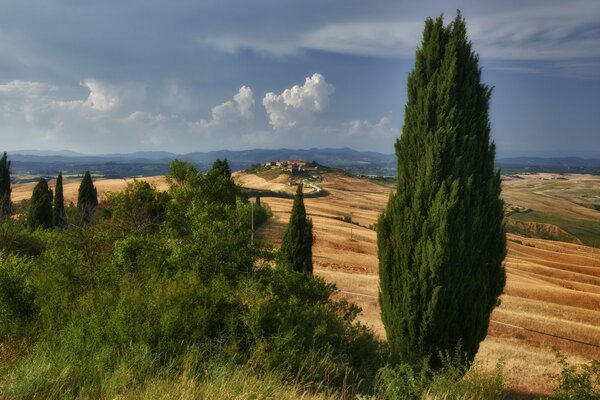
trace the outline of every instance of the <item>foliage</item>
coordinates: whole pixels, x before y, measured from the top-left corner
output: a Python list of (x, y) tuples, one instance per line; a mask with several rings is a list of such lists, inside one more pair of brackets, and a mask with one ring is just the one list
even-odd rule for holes
[(98, 205), (98, 200), (97, 191), (94, 185), (89, 171), (86, 171), (83, 178), (78, 191), (78, 195), (77, 208), (80, 214), (82, 223), (89, 223)]
[(40, 178), (38, 184), (34, 187), (29, 206), (28, 217), (28, 225), (31, 230), (34, 230), (38, 228), (47, 229), (53, 227), (53, 210), (52, 208), (53, 194), (47, 182), (44, 178)]
[[(308, 274), (298, 274), (284, 268), (272, 268), (273, 252), (261, 243), (250, 244), (252, 207), (258, 224), (266, 218), (269, 210), (236, 196), (235, 204), (212, 200), (228, 198), (235, 186), (221, 178), (228, 176), (226, 164), (220, 163), (214, 169), (222, 172), (210, 178), (186, 163), (174, 162), (167, 193), (162, 193), (146, 183), (134, 181), (121, 193), (109, 195), (100, 212), (84, 226), (70, 225), (61, 230), (28, 232), (19, 220), (6, 221), (0, 228), (2, 251), (0, 279), (3, 337), (26, 344), (27, 350), (6, 369), (0, 370), (0, 388), (2, 395), (11, 398), (114, 398), (148, 389), (153, 382), (174, 379), (184, 373), (201, 378), (200, 372), (223, 365), (233, 369), (241, 368), (263, 378), (270, 377), (307, 390), (331, 393), (370, 392), (376, 372), (384, 359), (379, 344), (367, 328), (354, 321), (360, 309), (345, 301), (332, 300), (336, 287)], [(21, 249), (20, 240), (40, 244), (37, 253)], [(215, 179), (220, 184), (207, 191), (208, 179)], [(197, 354), (191, 366), (190, 354)]]
[(5, 218), (11, 215), (11, 209), (12, 205), (11, 198), (11, 193), (10, 170), (11, 162), (7, 158), (7, 154), (5, 151), (0, 159), (0, 220)]
[(418, 366), (402, 363), (392, 366), (387, 366), (379, 370), (376, 385), (376, 398), (390, 400), (416, 400), (428, 398), (437, 399), (459, 399), (463, 400), (472, 399), (496, 399), (500, 400), (505, 398), (504, 387), (505, 380), (504, 375), (504, 365), (499, 362), (494, 370), (488, 370), (479, 365), (461, 364), (455, 364), (446, 358), (442, 357), (442, 368), (438, 370), (432, 370), (427, 363)]
[(295, 196), (288, 226), (284, 235), (280, 251), (282, 263), (294, 271), (312, 274), (313, 270), (312, 259), (312, 246), (313, 242), (312, 221), (306, 216), (306, 212), (303, 200), (303, 187), (300, 183)]
[(64, 203), (63, 184), (63, 179), (62, 172), (59, 172), (56, 180), (54, 197), (53, 214), (53, 225), (61, 229), (66, 227), (67, 223), (67, 215), (65, 209)]
[(220, 204), (224, 205), (235, 206), (236, 201), (236, 197), (239, 191), (231, 177), (231, 171), (228, 163), (226, 159), (217, 159), (213, 164), (210, 170), (207, 172), (203, 187), (203, 191), (206, 197), (206, 201), (213, 204)]
[(139, 234), (153, 232), (157, 230), (160, 225), (166, 219), (166, 210), (169, 200), (168, 194), (164, 192), (160, 192), (156, 188), (145, 181), (134, 180), (133, 182), (127, 184), (126, 188), (121, 192), (109, 194), (106, 203), (106, 207), (110, 211), (112, 222), (124, 235), (132, 233)]
[(35, 316), (36, 312), (34, 301), (35, 297), (34, 288), (30, 279), (29, 279), (30, 265), (25, 259), (17, 256), (7, 256), (0, 254), (0, 340), (18, 333), (24, 323), (31, 319)]
[(438, 352), (453, 351), (460, 343), (467, 361), (472, 360), (487, 332), (489, 317), (504, 287), (505, 273), (502, 265), (506, 244), (503, 222), (503, 203), (500, 197), (500, 175), (494, 171), (495, 146), (491, 144), (488, 112), (491, 89), (482, 83), (478, 60), (467, 39), (465, 22), (459, 13), (449, 26), (444, 26), (442, 17), (426, 20), (421, 49), (417, 50), (415, 67), (408, 77), (408, 94), (403, 131), (395, 146), (398, 163), (398, 176), (395, 193), (391, 195), (387, 207), (377, 223), (382, 317), (390, 346), (395, 353), (414, 363), (427, 357), (434, 368), (443, 368)]
[(596, 399), (600, 398), (600, 362), (596, 360), (578, 367), (570, 364), (564, 355), (557, 353), (558, 362), (563, 367), (560, 376), (553, 376), (558, 382), (558, 386), (555, 390), (554, 395), (550, 398), (560, 400), (573, 400)]
[(38, 237), (39, 233), (35, 232), (30, 232), (25, 226), (24, 220), (8, 220), (0, 223), (0, 252), (6, 255), (10, 254), (24, 256), (38, 256), (43, 252), (45, 247), (43, 241)]

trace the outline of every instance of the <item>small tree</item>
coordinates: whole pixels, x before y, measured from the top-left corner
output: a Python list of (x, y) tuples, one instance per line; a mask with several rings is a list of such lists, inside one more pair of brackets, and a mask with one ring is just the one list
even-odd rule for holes
[(60, 172), (56, 180), (55, 189), (54, 203), (53, 212), (53, 225), (59, 228), (64, 228), (67, 224), (67, 218), (65, 209), (64, 204), (63, 185), (63, 181), (62, 172)]
[(379, 262), (381, 312), (389, 344), (394, 351), (413, 361), (429, 357), (433, 368), (441, 368), (440, 352), (453, 352), (459, 347), (469, 361), (474, 358), (480, 342), (486, 337), (490, 316), (505, 285), (505, 273), (502, 264), (505, 255), (506, 241), (503, 220), (503, 203), (500, 197), (500, 174), (494, 170), (495, 147), (490, 141), (489, 104), (491, 89), (481, 82), (481, 71), (466, 35), (465, 21), (459, 13), (449, 26), (444, 26), (442, 17), (426, 20), (421, 48), (417, 49), (415, 67), (408, 77), (408, 97), (402, 134), (395, 146), (398, 164), (396, 189), (377, 225)]
[(202, 189), (207, 201), (212, 204), (220, 204), (224, 205), (235, 206), (236, 202), (236, 197), (238, 193), (238, 189), (233, 180), (231, 171), (227, 159), (217, 159), (213, 164), (211, 168), (206, 174), (204, 184)]
[(28, 216), (28, 225), (30, 229), (34, 230), (38, 228), (48, 229), (53, 226), (53, 216), (52, 203), (53, 197), (52, 192), (45, 178), (41, 178), (38, 183), (34, 188), (30, 202)]
[(300, 183), (295, 196), (288, 226), (284, 236), (280, 250), (282, 261), (286, 266), (297, 272), (312, 274), (313, 270), (312, 257), (312, 248), (313, 242), (312, 223), (311, 219), (307, 218), (305, 207), (303, 200), (303, 185)]
[(80, 214), (83, 223), (89, 223), (98, 205), (97, 191), (94, 185), (89, 171), (86, 172), (80, 185), (78, 193), (78, 197), (77, 208)]
[(6, 217), (10, 217), (11, 213), (12, 204), (11, 199), (11, 193), (10, 170), (11, 162), (7, 158), (7, 154), (5, 151), (0, 159), (0, 220)]

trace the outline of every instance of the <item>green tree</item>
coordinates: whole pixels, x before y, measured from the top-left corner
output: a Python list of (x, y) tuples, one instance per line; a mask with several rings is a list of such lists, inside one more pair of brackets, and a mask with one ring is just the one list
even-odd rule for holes
[(169, 200), (168, 193), (159, 191), (156, 187), (145, 181), (134, 180), (133, 182), (128, 183), (126, 187), (122, 192), (109, 194), (106, 202), (110, 209), (112, 215), (111, 222), (115, 227), (118, 227), (123, 234), (146, 234), (156, 231), (158, 227), (166, 219), (166, 210)]
[(61, 228), (65, 227), (67, 224), (67, 219), (64, 204), (63, 185), (63, 181), (62, 172), (60, 172), (56, 180), (55, 189), (54, 203), (53, 212), (53, 222), (54, 226)]
[(303, 272), (309, 274), (313, 273), (312, 254), (313, 237), (312, 228), (312, 220), (307, 218), (303, 198), (303, 185), (300, 183), (295, 196), (288, 226), (283, 239), (280, 251), (282, 262), (296, 272)]
[(236, 197), (238, 193), (238, 189), (233, 180), (231, 171), (227, 159), (217, 159), (213, 164), (211, 168), (206, 174), (203, 188), (203, 192), (206, 197), (206, 199), (209, 203), (233, 206), (236, 206)]
[(45, 178), (40, 178), (39, 182), (34, 188), (30, 202), (28, 216), (28, 227), (33, 230), (39, 228), (47, 229), (53, 227), (53, 216), (52, 203), (53, 197), (52, 192)]
[(489, 104), (491, 88), (482, 83), (478, 59), (467, 38), (465, 22), (459, 12), (451, 24), (444, 26), (442, 17), (426, 20), (421, 48), (417, 49), (415, 66), (408, 78), (408, 97), (402, 134), (395, 144), (397, 159), (397, 186), (377, 224), (382, 317), (390, 346), (396, 353), (414, 361), (431, 356), (431, 367), (441, 367), (440, 352), (454, 352), (459, 346), (467, 360), (472, 360), (487, 332), (490, 316), (505, 285), (505, 273), (502, 263), (506, 250), (506, 244), (499, 172), (494, 171), (495, 146), (490, 141)]
[(0, 219), (11, 216), (11, 207), (12, 209), (11, 196), (10, 169), (11, 163), (7, 158), (7, 154), (5, 151), (3, 155), (0, 159)]
[(94, 185), (89, 171), (86, 171), (79, 188), (78, 197), (77, 208), (84, 223), (89, 223), (98, 205), (97, 191)]

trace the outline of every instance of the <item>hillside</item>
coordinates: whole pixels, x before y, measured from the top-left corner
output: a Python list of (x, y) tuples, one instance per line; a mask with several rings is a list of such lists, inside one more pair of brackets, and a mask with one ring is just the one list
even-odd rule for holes
[[(578, 244), (532, 238), (509, 234), (508, 253), (506, 260), (507, 284), (500, 307), (495, 310), (487, 339), (482, 344), (477, 360), (490, 366), (502, 359), (506, 364), (511, 387), (522, 392), (548, 392), (550, 388), (546, 373), (558, 373), (560, 369), (553, 354), (560, 350), (576, 363), (600, 358), (600, 349), (503, 325), (509, 324), (595, 344), (600, 336), (600, 250)], [(315, 242), (313, 252), (316, 274), (337, 284), (341, 295), (364, 309), (360, 319), (372, 327), (383, 338), (385, 334), (379, 317), (376, 232), (374, 228), (379, 214), (386, 204), (391, 188), (368, 180), (355, 178), (340, 172), (331, 172), (323, 175), (322, 181), (316, 184), (326, 195), (305, 198), (307, 211), (314, 223)], [(597, 185), (595, 177), (574, 175), (566, 178), (543, 175), (532, 175), (519, 178), (504, 179), (504, 199), (517, 209), (530, 212), (516, 212), (517, 216), (529, 216), (533, 211), (561, 217), (567, 221), (600, 221), (600, 212), (578, 204), (581, 199), (590, 199)], [(271, 208), (274, 216), (256, 233), (259, 238), (278, 246), (285, 230), (292, 203), (292, 199), (262, 195), (262, 202)], [(288, 185), (289, 175), (273, 172), (256, 175), (242, 172), (234, 173), (235, 180), (244, 187), (265, 191), (293, 193), (294, 188)], [(100, 196), (109, 191), (120, 191), (128, 180), (121, 179), (98, 179), (96, 183)], [(22, 184), (13, 186), (13, 200), (28, 198), (33, 184)], [(75, 201), (79, 180), (70, 180), (65, 183), (65, 201)], [(161, 188), (165, 187), (164, 177), (154, 177), (147, 179)], [(558, 227), (560, 233), (576, 242), (581, 239)], [(575, 190), (586, 186), (586, 191)], [(308, 193), (315, 189), (307, 186)]]
[[(580, 245), (522, 237), (510, 234), (506, 261), (507, 283), (501, 305), (493, 314), (493, 320), (593, 343), (597, 343), (600, 336), (600, 250)], [(385, 333), (379, 316), (376, 233), (373, 228), (379, 214), (386, 204), (391, 188), (335, 172), (325, 176), (321, 186), (329, 196), (305, 199), (307, 212), (313, 220), (316, 239), (313, 251), (316, 273), (337, 284), (342, 295), (363, 308), (361, 319), (383, 337)], [(520, 391), (546, 392), (550, 389), (545, 373), (558, 373), (559, 367), (555, 361), (554, 353), (559, 350), (578, 362), (600, 358), (600, 349), (516, 329), (492, 322), (488, 337), (481, 346), (478, 360), (492, 365), (499, 360), (504, 359), (514, 388)], [(259, 230), (259, 237), (275, 245), (279, 244), (285, 229), (292, 203), (290, 199), (262, 197), (262, 201), (271, 207), (274, 217)], [(545, 197), (538, 199), (527, 190), (519, 191), (515, 186), (507, 190), (510, 201), (535, 206), (545, 203)], [(239, 182), (261, 189), (269, 188), (269, 180), (241, 173), (236, 176)], [(571, 210), (558, 200), (551, 211), (570, 215)], [(582, 212), (592, 217), (600, 213), (583, 207)], [(273, 178), (273, 190), (282, 184), (281, 177)], [(356, 225), (351, 225), (341, 219), (351, 216)]]

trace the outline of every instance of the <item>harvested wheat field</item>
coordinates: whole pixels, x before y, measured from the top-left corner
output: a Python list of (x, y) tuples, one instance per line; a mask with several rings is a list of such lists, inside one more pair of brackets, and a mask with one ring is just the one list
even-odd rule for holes
[[(572, 362), (577, 363), (600, 358), (600, 348), (593, 347), (504, 325), (509, 324), (600, 345), (600, 249), (567, 243), (522, 237), (508, 234), (508, 254), (506, 258), (507, 284), (501, 299), (501, 306), (494, 311), (487, 339), (482, 343), (477, 361), (492, 368), (499, 361), (504, 361), (511, 388), (522, 393), (547, 393), (551, 390), (546, 374), (560, 372), (555, 355), (556, 350), (566, 354)], [(386, 204), (391, 188), (334, 172), (326, 175), (320, 186), (329, 195), (316, 198), (305, 198), (306, 209), (313, 221), (316, 238), (313, 251), (316, 274), (336, 283), (342, 295), (362, 307), (361, 320), (372, 327), (379, 336), (386, 336), (379, 316), (376, 233), (373, 228), (379, 214)], [(509, 185), (510, 202), (533, 208), (543, 205), (565, 215), (600, 218), (600, 212), (576, 205), (564, 197), (551, 198), (549, 194), (535, 194), (537, 178), (531, 177), (528, 186)], [(293, 201), (289, 199), (262, 197), (262, 201), (271, 207), (274, 216), (257, 232), (260, 238), (277, 246), (283, 236)], [(270, 189), (267, 179), (238, 173), (237, 180), (254, 188)], [(340, 219), (351, 215), (356, 226)]]
[[(97, 190), (99, 200), (103, 199), (108, 192), (118, 192), (124, 189), (127, 183), (134, 181), (134, 178), (110, 179), (94, 178), (94, 184)], [(63, 181), (63, 192), (66, 205), (71, 202), (76, 203), (81, 178), (75, 179), (66, 177)], [(16, 203), (30, 198), (34, 187), (37, 183), (32, 183), (16, 184), (12, 186), (12, 201)], [(166, 190), (167, 186), (165, 176), (155, 176), (153, 177), (146, 177), (137, 179), (146, 181), (154, 185), (161, 190)], [(50, 180), (48, 183), (51, 189), (54, 189), (55, 180)]]
[[(555, 351), (563, 352), (573, 364), (600, 358), (600, 348), (518, 329), (507, 324), (600, 345), (600, 249), (575, 244), (524, 237), (508, 234), (508, 253), (506, 258), (507, 284), (499, 306), (493, 314), (488, 336), (481, 346), (477, 361), (492, 368), (499, 361), (504, 361), (510, 388), (522, 393), (547, 393), (551, 390), (546, 374), (559, 372), (561, 368), (556, 362)], [(313, 250), (315, 273), (337, 284), (341, 295), (362, 307), (361, 320), (373, 328), (378, 335), (385, 336), (378, 305), (377, 245), (374, 225), (391, 192), (389, 187), (336, 172), (325, 174), (322, 184), (304, 187), (307, 193), (324, 190), (325, 196), (305, 198), (306, 209), (313, 221), (316, 238)], [(595, 199), (595, 192), (600, 190), (600, 181), (597, 177), (572, 175), (558, 179), (551, 173), (504, 179), (504, 196), (507, 202), (521, 207), (579, 219), (600, 220), (600, 212), (574, 203)], [(278, 246), (286, 227), (292, 203), (291, 199), (263, 196), (261, 201), (272, 209), (273, 217), (257, 231), (258, 238)], [(276, 174), (260, 176), (239, 172), (233, 175), (238, 183), (248, 188), (293, 193), (296, 188), (287, 184), (289, 176)], [(105, 193), (122, 190), (131, 179), (99, 179), (95, 181), (100, 199)], [(30, 197), (34, 184), (13, 185), (13, 202)], [(79, 180), (66, 180), (64, 187), (65, 201), (76, 201)], [(167, 185), (164, 177), (144, 178), (162, 190)], [(342, 220), (351, 216), (354, 224)]]

